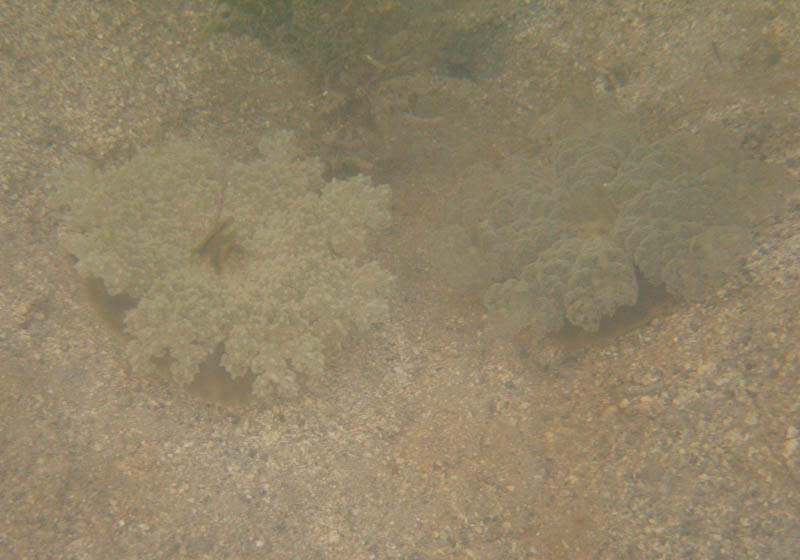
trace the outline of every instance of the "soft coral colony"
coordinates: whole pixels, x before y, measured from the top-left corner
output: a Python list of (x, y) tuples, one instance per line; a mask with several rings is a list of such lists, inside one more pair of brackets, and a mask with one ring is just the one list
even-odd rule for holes
[(514, 332), (529, 328), (534, 337), (558, 330), (568, 323), (589, 331), (597, 331), (603, 318), (612, 316), (619, 307), (636, 304), (642, 279), (688, 299), (698, 299), (720, 284), (733, 265), (751, 246), (755, 225), (761, 217), (779, 207), (782, 194), (791, 183), (780, 168), (746, 157), (733, 137), (717, 126), (709, 125), (696, 133), (680, 132), (655, 142), (645, 142), (634, 119), (620, 117), (586, 125), (582, 132), (559, 141), (539, 158), (513, 157), (496, 168), (478, 167), (463, 190), (459, 237), (471, 246), (461, 248), (479, 255), (475, 261), (483, 270), (485, 301), (494, 322)]
[(125, 316), (125, 330), (130, 336), (128, 352), (135, 369), (165, 364), (176, 379), (189, 384), (208, 361), (213, 359), (233, 377), (252, 376), (255, 396), (265, 399), (276, 393), (294, 393), (302, 379), (323, 374), (326, 353), (339, 347), (348, 334), (386, 320), (393, 276), (367, 257), (369, 236), (389, 225), (389, 187), (375, 186), (364, 176), (325, 182), (319, 160), (302, 157), (290, 132), (272, 131), (259, 144), (261, 157), (249, 163), (231, 162), (201, 145), (179, 140), (158, 148), (144, 149), (127, 164), (97, 173), (78, 163), (50, 178), (57, 186), (55, 202), (68, 208), (59, 234), (62, 245), (77, 259), (76, 266), (82, 277), (101, 280), (109, 294), (131, 296), (137, 303)]

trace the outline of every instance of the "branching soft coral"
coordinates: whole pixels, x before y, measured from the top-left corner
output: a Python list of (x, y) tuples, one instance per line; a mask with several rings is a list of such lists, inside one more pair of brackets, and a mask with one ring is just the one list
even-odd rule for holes
[(144, 150), (125, 165), (95, 174), (78, 164), (50, 178), (58, 186), (55, 203), (68, 207), (61, 230), (61, 243), (77, 260), (77, 268), (83, 277), (101, 279), (110, 295), (127, 294), (138, 302), (125, 316), (131, 362), (137, 369), (164, 362), (177, 380), (189, 384), (207, 361), (218, 355), (219, 365), (233, 377), (253, 376), (253, 393), (262, 398), (296, 391), (298, 379), (322, 375), (326, 352), (338, 348), (348, 334), (386, 320), (393, 276), (366, 258), (369, 235), (389, 225), (389, 187), (374, 187), (365, 176), (325, 184), (319, 160), (301, 157), (290, 133), (274, 131), (260, 143), (261, 159), (248, 163), (230, 162), (210, 150), (184, 140)]
[[(754, 224), (766, 213), (779, 207), (782, 193), (791, 185), (784, 173), (769, 164), (747, 159), (730, 136), (714, 125), (695, 134), (679, 133), (654, 143), (644, 142), (634, 121), (619, 117), (563, 140), (536, 160), (515, 156), (497, 168), (478, 167), (463, 190), (459, 223), (454, 227), (462, 233), (452, 239), (470, 240), (460, 251), (479, 253), (485, 282), (485, 301), (494, 322), (514, 331), (528, 329), (539, 335), (560, 329), (566, 321), (588, 331), (597, 331), (603, 317), (612, 316), (619, 307), (636, 304), (638, 297), (637, 271), (654, 285), (664, 285), (669, 292), (690, 299), (700, 298), (720, 283), (735, 262), (751, 245)], [(455, 278), (465, 275), (448, 270)]]

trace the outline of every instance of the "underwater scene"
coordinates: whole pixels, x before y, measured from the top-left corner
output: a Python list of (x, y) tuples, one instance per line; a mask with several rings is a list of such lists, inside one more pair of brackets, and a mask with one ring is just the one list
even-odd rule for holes
[(800, 550), (800, 15), (792, 1), (667, 2), (538, 0), (191, 0), (7, 1), (0, 5), (0, 276), (0, 495), (0, 558), (164, 558), (520, 559), (799, 558)]

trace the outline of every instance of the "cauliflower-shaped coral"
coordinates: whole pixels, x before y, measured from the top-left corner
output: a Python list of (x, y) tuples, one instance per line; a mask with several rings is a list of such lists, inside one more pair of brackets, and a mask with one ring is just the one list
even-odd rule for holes
[(319, 160), (301, 157), (290, 133), (274, 131), (258, 146), (263, 158), (249, 163), (229, 162), (206, 148), (184, 141), (172, 142), (160, 149), (145, 149), (123, 166), (94, 174), (80, 164), (52, 177), (58, 188), (55, 201), (68, 207), (60, 237), (62, 245), (77, 258), (77, 269), (83, 277), (101, 279), (110, 295), (127, 294), (138, 302), (125, 316), (125, 330), (131, 337), (128, 349), (133, 366), (144, 367), (156, 362), (167, 363), (175, 379), (189, 384), (204, 364), (215, 356), (232, 377), (253, 376), (253, 392), (260, 397), (296, 391), (298, 379), (322, 374), (325, 352), (339, 347), (347, 334), (387, 319), (387, 298), (394, 278), (366, 256), (368, 235), (389, 225), (389, 187), (374, 187), (365, 176), (325, 184)]
[(699, 298), (719, 284), (739, 256), (751, 246), (753, 225), (765, 212), (776, 208), (788, 183), (785, 175), (766, 163), (746, 159), (732, 139), (717, 127), (709, 127), (696, 134), (680, 133), (651, 144), (642, 141), (636, 122), (620, 118), (558, 143), (536, 161), (516, 156), (494, 169), (478, 168), (472, 174), (473, 180), (463, 188), (459, 239), (470, 239), (471, 246), (461, 250), (480, 253), (493, 272), (486, 288), (485, 301), (495, 323), (513, 331), (530, 329), (535, 336), (560, 329), (566, 321), (588, 331), (597, 331), (603, 317), (611, 316), (618, 308), (638, 302), (638, 273), (654, 285), (664, 285), (669, 292), (690, 299)]

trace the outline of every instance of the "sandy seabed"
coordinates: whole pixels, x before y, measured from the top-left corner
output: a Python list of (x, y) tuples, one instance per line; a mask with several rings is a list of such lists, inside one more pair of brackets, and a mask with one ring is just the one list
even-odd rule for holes
[[(393, 319), (329, 360), (330, 377), (308, 393), (267, 407), (211, 404), (166, 380), (137, 375), (124, 363), (124, 337), (100, 322), (68, 257), (57, 246), (58, 211), (48, 207), (46, 171), (76, 156), (102, 165), (124, 161), (139, 147), (179, 135), (212, 143), (233, 156), (248, 158), (267, 122), (313, 132), (329, 98), (297, 64), (246, 36), (225, 34), (199, 39), (210, 10), (207, 2), (67, 2), (8, 0), (0, 6), (0, 460), (0, 558), (538, 558), (799, 558), (800, 544), (800, 199), (790, 195), (785, 210), (765, 224), (756, 248), (726, 285), (702, 303), (674, 303), (643, 324), (579, 345), (555, 339), (525, 349), (486, 330), (480, 303), (443, 298), (423, 264), (413, 264), (419, 227), (437, 209), (435, 192), (453, 180), (452, 168), (480, 153), (490, 160), (547, 140), (549, 132), (578, 105), (610, 103), (641, 114), (652, 135), (715, 120), (740, 135), (750, 153), (781, 165), (796, 176), (800, 160), (800, 25), (795, 3), (710, 2), (698, 12), (681, 2), (662, 2), (649, 13), (637, 2), (621, 0), (581, 9), (566, 1), (519, 2), (499, 61), (483, 61), (483, 71), (451, 95), (495, 124), (469, 127), (439, 166), (435, 159), (409, 173), (377, 168), (399, 194), (395, 227), (378, 257), (400, 277)], [(417, 76), (388, 83), (371, 102), (376, 114), (390, 114), (398, 92), (430, 93), (435, 79)], [(463, 123), (443, 114), (412, 122), (418, 129), (437, 123), (432, 142), (461, 135)], [(371, 166), (367, 148), (351, 159)]]

